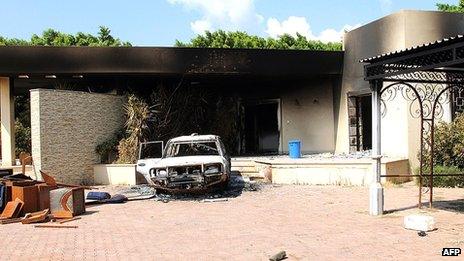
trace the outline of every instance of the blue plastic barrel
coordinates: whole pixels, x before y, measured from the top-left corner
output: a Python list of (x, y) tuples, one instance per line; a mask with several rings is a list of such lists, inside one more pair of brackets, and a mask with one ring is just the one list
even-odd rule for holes
[(299, 140), (293, 140), (289, 141), (289, 157), (295, 159), (300, 158), (301, 156), (301, 141)]

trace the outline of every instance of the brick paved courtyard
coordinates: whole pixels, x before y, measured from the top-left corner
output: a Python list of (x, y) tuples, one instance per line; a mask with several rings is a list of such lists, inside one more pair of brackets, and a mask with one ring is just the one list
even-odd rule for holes
[(148, 259), (165, 260), (266, 260), (270, 256), (282, 250), (286, 251), (290, 260), (353, 259), (410, 259), (435, 260), (441, 256), (442, 247), (464, 247), (464, 189), (436, 189), (436, 201), (450, 200), (437, 203), (438, 208), (430, 213), (436, 218), (438, 230), (430, 233), (425, 237), (419, 237), (416, 232), (402, 229), (402, 218), (405, 214), (416, 212), (417, 189), (413, 187), (386, 188), (386, 208), (390, 210), (406, 208), (381, 217), (370, 217), (367, 213), (368, 200), (366, 188), (291, 186), (274, 187), (268, 186), (256, 192), (244, 192), (239, 196), (224, 202), (204, 203), (196, 201), (171, 201), (167, 203), (151, 200), (129, 202), (121, 205), (101, 205), (88, 207), (88, 213), (79, 220), (69, 224), (78, 225), (78, 229), (60, 229), (36, 228), (32, 225), (13, 224), (0, 226), (0, 260), (91, 260), (95, 259), (118, 260), (144, 260)]

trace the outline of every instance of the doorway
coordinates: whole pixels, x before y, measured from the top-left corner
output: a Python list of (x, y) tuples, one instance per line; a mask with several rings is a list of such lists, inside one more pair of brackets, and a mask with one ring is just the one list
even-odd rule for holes
[(350, 152), (364, 151), (372, 149), (372, 100), (371, 95), (359, 95), (357, 96), (350, 96), (348, 99), (349, 126)]
[(250, 102), (245, 105), (244, 112), (245, 116), (244, 127), (245, 141), (244, 148), (245, 154), (249, 155), (258, 154), (278, 154), (280, 142), (280, 100), (261, 100), (263, 101)]

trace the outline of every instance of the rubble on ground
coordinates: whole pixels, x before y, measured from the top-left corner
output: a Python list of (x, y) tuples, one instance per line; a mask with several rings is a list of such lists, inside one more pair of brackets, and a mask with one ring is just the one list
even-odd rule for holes
[[(0, 225), (16, 223), (29, 224), (52, 222), (58, 222), (60, 225), (62, 221), (68, 221), (76, 220), (75, 217), (85, 213), (85, 206), (84, 189), (88, 187), (58, 183), (51, 176), (46, 173), (41, 171), (42, 181), (34, 180), (23, 174), (17, 174), (13, 175), (11, 172), (1, 176), (0, 181)], [(58, 224), (52, 227), (60, 227)]]
[(93, 187), (57, 183), (54, 178), (41, 171), (43, 181), (34, 180), (24, 175), (3, 175), (0, 179), (0, 225), (17, 223), (30, 224), (53, 222), (55, 224), (45, 225), (35, 225), (37, 228), (77, 228), (77, 226), (61, 224), (78, 220), (78, 216), (85, 213), (85, 204), (98, 204), (121, 203), (134, 200), (145, 200), (149, 199), (160, 202), (167, 203), (174, 200), (195, 201), (205, 203), (226, 202), (231, 198), (238, 197), (244, 192), (260, 191), (266, 184), (236, 174), (232, 174), (225, 190), (216, 190), (201, 194), (163, 194), (148, 185), (138, 185), (123, 189), (112, 195), (102, 191), (92, 191)]
[[(299, 159), (323, 160), (326, 159), (362, 159), (366, 158), (367, 159), (371, 159), (372, 154), (372, 150), (365, 150), (367, 151), (362, 151), (350, 153), (338, 153), (340, 154), (332, 153), (326, 153), (306, 154), (302, 155)], [(288, 155), (275, 155), (273, 156), (262, 156), (254, 158), (253, 157), (249, 157), (249, 159), (264, 160), (262, 159), (273, 161), (271, 160), (285, 159), (289, 159)]]
[(245, 191), (260, 191), (265, 185), (264, 183), (257, 181), (253, 181), (246, 177), (243, 177), (239, 175), (231, 174), (228, 185), (224, 191), (213, 191), (202, 194), (169, 194), (157, 193), (156, 190), (148, 185), (139, 185), (133, 186), (129, 189), (127, 189), (117, 192), (128, 197), (130, 199), (145, 198), (149, 198), (156, 201), (167, 203), (176, 200), (192, 200), (202, 202), (222, 202), (218, 199), (233, 198), (238, 196)]

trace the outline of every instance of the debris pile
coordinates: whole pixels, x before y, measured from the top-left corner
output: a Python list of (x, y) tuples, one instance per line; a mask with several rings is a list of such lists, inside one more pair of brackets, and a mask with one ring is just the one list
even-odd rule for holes
[[(85, 213), (85, 206), (84, 189), (88, 187), (57, 183), (54, 178), (41, 171), (43, 181), (32, 180), (30, 177), (22, 174), (10, 175), (6, 175), (0, 178), (0, 224), (6, 224), (17, 223), (28, 224), (43, 223), (51, 221), (60, 224), (71, 221), (76, 220), (76, 216)], [(58, 224), (53, 227), (60, 227)]]
[(265, 185), (263, 182), (253, 181), (246, 177), (242, 177), (241, 175), (231, 174), (228, 185), (225, 190), (211, 191), (199, 194), (178, 194), (171, 194), (157, 193), (156, 189), (153, 188), (148, 185), (141, 185), (133, 186), (128, 190), (121, 191), (120, 193), (127, 196), (129, 200), (150, 199), (160, 202), (167, 203), (171, 201), (196, 201), (204, 203), (219, 202), (223, 202), (228, 201), (229, 198), (234, 198), (240, 196), (243, 191), (260, 191)]
[[(80, 219), (78, 216), (84, 213), (86, 204), (106, 204), (123, 203), (127, 201), (142, 200), (151, 199), (165, 203), (175, 200), (194, 200), (203, 203), (226, 202), (231, 198), (240, 196), (243, 191), (260, 191), (265, 184), (256, 181), (252, 181), (239, 175), (231, 175), (226, 190), (211, 191), (205, 194), (167, 194), (157, 193), (156, 189), (147, 185), (132, 186), (129, 190), (121, 191), (117, 194), (111, 195), (107, 192), (95, 191), (91, 191), (94, 188), (90, 187), (57, 183), (56, 180), (45, 172), (40, 171), (43, 181), (32, 180), (31, 178), (22, 174), (0, 176), (0, 224), (10, 224), (14, 223), (33, 224), (38, 228), (77, 228), (77, 226), (62, 225), (65, 223)], [(55, 222), (52, 224), (36, 224), (48, 222)], [(85, 189), (89, 191), (85, 194)]]

